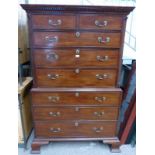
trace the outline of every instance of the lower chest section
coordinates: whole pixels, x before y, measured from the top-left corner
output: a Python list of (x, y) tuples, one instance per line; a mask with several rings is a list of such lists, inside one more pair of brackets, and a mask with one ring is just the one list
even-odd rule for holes
[(112, 89), (108, 88), (65, 88), (36, 88), (32, 90), (31, 94), (32, 98), (32, 106), (33, 116), (35, 128), (35, 134), (37, 137), (60, 138), (85, 137), (90, 138), (112, 137), (116, 136), (116, 130), (118, 118), (120, 104), (122, 93), (121, 89), (115, 88)]

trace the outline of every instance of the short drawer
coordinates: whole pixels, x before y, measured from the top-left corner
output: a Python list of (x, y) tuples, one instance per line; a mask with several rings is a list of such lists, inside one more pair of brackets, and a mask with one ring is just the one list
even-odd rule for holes
[[(118, 59), (119, 53), (119, 51), (117, 50), (95, 49), (84, 49), (76, 48), (74, 49), (62, 49), (64, 50), (56, 49), (58, 50), (50, 49), (38, 49), (34, 50), (34, 61), (36, 66), (43, 67), (79, 67), (77, 66), (84, 67), (89, 67), (93, 66), (100, 67), (109, 67), (116, 68), (118, 67), (119, 57)], [(70, 61), (65, 61), (68, 60)]]
[(92, 32), (34, 32), (33, 35), (33, 46), (38, 47), (59, 47), (59, 46), (63, 47), (67, 47), (74, 46), (72, 47), (79, 46), (92, 46), (112, 48), (119, 48), (120, 46), (120, 41), (121, 37), (120, 33), (110, 33)]
[(83, 120), (117, 120), (118, 114), (118, 107), (87, 107), (79, 106), (67, 107), (63, 106), (65, 107), (33, 107), (33, 116), (34, 120), (78, 120), (76, 119)]
[(74, 29), (75, 27), (76, 19), (74, 15), (32, 15), (32, 28), (35, 29)]
[(33, 89), (31, 93), (33, 106), (34, 105), (37, 106), (45, 106), (54, 105), (52, 106), (59, 105), (98, 105), (102, 106), (103, 105), (112, 106), (116, 106), (120, 105), (121, 101), (122, 92), (121, 89), (117, 89), (117, 87), (115, 91), (101, 91), (97, 92), (97, 88), (96, 87), (96, 91), (84, 92), (76, 91), (72, 92), (68, 92), (64, 91), (59, 92), (49, 91), (51, 92), (44, 91), (38, 92), (40, 91), (33, 91)]
[(95, 29), (110, 30), (121, 30), (122, 24), (122, 17), (118, 16), (106, 15), (91, 15), (85, 14), (87, 15), (80, 15), (80, 20), (79, 22), (80, 26), (78, 26), (82, 29)]
[(116, 85), (117, 71), (118, 70), (94, 69), (82, 69), (76, 68), (78, 69), (36, 69), (36, 82), (38, 87), (54, 87), (52, 86), (59, 87), (86, 87), (84, 86), (93, 87), (113, 87)]
[(35, 125), (35, 136), (39, 138), (44, 137), (50, 138), (71, 137), (83, 137), (88, 138), (86, 137), (95, 138), (99, 138), (112, 137), (116, 136), (116, 128), (117, 122), (115, 121), (64, 121), (66, 122), (59, 121), (53, 122), (55, 121), (45, 122), (38, 122), (38, 121), (34, 123)]

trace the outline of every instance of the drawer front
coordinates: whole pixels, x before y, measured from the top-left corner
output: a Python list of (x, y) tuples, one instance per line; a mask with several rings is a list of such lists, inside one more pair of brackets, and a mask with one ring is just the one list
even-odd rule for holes
[(103, 105), (116, 106), (120, 105), (121, 99), (121, 92), (84, 92), (33, 92), (31, 93), (32, 97), (32, 101), (33, 105), (38, 105), (42, 106), (47, 105), (98, 105)]
[(36, 80), (37, 86), (44, 87), (54, 87), (52, 86), (59, 87), (76, 87), (80, 86), (82, 87), (86, 86), (91, 87), (95, 86), (100, 87), (112, 87), (116, 85), (116, 78), (117, 70), (113, 70), (95, 69), (89, 69), (91, 70), (85, 69), (78, 69), (78, 68), (76, 69), (36, 69)]
[(120, 33), (110, 33), (92, 32), (34, 32), (33, 36), (34, 38), (34, 46), (41, 47), (57, 47), (61, 46), (65, 47), (74, 46), (90, 46), (105, 47), (109, 48), (107, 47), (119, 48), (120, 46)]
[[(119, 51), (117, 50), (106, 50), (100, 49), (102, 50), (88, 49), (80, 49), (76, 48), (78, 49), (67, 49), (63, 50), (57, 49), (59, 50), (46, 49), (34, 50), (34, 58), (35, 64), (36, 66), (45, 67), (67, 67), (71, 66), (76, 67), (80, 66), (81, 67), (88, 67), (92, 66), (103, 67), (110, 67), (117, 68), (118, 66), (118, 59)], [(70, 61), (65, 61), (68, 60)]]
[(78, 120), (76, 119), (83, 120), (117, 120), (118, 114), (118, 108), (116, 107), (83, 107), (77, 106), (75, 107), (34, 107), (33, 110), (33, 116), (34, 120)]
[(32, 15), (32, 28), (37, 29), (74, 29), (75, 27), (76, 19), (74, 15)]
[(84, 121), (86, 122), (80, 121), (73, 121), (65, 122), (57, 121), (55, 122), (35, 122), (35, 133), (36, 137), (49, 137), (53, 138), (62, 137), (84, 137), (99, 138), (112, 137), (116, 136), (116, 128), (117, 122), (115, 121), (108, 122), (100, 121)]
[(122, 24), (122, 18), (120, 16), (116, 16), (100, 15), (80, 15), (80, 28), (83, 29), (95, 29), (110, 30), (121, 30)]

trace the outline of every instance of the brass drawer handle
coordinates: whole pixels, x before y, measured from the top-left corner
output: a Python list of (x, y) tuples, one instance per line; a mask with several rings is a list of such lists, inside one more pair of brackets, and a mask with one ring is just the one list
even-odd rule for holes
[(61, 76), (63, 75), (55, 74), (48, 74), (47, 76), (48, 78), (53, 80), (57, 79)]
[(96, 74), (96, 78), (99, 80), (107, 79), (108, 77), (108, 75), (106, 74)]
[(100, 117), (104, 115), (106, 113), (102, 112), (94, 112), (94, 115), (98, 117)]
[(93, 130), (97, 133), (102, 132), (103, 131), (103, 127), (98, 127), (100, 128), (94, 127)]
[(61, 129), (59, 128), (50, 128), (50, 131), (54, 133), (61, 132)]
[(103, 62), (109, 60), (109, 57), (107, 56), (96, 56), (96, 59), (99, 61)]
[(99, 102), (102, 102), (106, 100), (106, 97), (95, 97), (95, 100)]
[(60, 98), (57, 96), (48, 96), (48, 100), (52, 102), (56, 102), (59, 101)]
[(99, 27), (103, 27), (107, 26), (108, 22), (109, 21), (104, 20), (106, 21), (101, 21), (95, 20), (95, 25)]
[(52, 37), (46, 36), (45, 39), (46, 41), (51, 42), (57, 42), (58, 41), (58, 37), (56, 36)]
[(101, 43), (106, 43), (110, 42), (110, 37), (106, 37), (104, 40), (103, 37), (98, 37), (98, 42)]
[(60, 116), (60, 112), (49, 112), (49, 115), (55, 117)]
[(59, 56), (57, 54), (53, 53), (48, 53), (50, 54), (47, 54), (46, 58), (48, 61), (57, 60), (59, 59)]
[(57, 26), (62, 24), (62, 23), (61, 19), (56, 20), (56, 21), (49, 19), (48, 22), (49, 25), (52, 26)]

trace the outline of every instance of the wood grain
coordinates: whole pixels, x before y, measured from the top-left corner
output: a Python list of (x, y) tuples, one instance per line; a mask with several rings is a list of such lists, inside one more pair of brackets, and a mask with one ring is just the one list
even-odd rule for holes
[[(112, 15), (114, 16), (110, 15), (100, 14), (101, 15), (96, 14), (98, 15), (92, 14), (94, 15), (87, 14), (83, 14), (85, 15), (80, 15), (79, 27), (82, 29), (95, 29), (110, 30), (121, 30), (122, 22), (122, 17), (120, 16)], [(103, 25), (103, 26), (97, 26), (95, 23), (96, 19), (99, 23), (99, 25)], [(107, 25), (104, 26), (104, 20), (105, 21), (107, 22)]]
[[(35, 137), (32, 146), (32, 153), (39, 153), (41, 145), (47, 144), (51, 141), (78, 140), (103, 140), (104, 143), (111, 144), (113, 150), (119, 149), (119, 141), (116, 134), (116, 128), (122, 93), (118, 87), (119, 85), (119, 77), (122, 52), (124, 40), (125, 25), (127, 16), (135, 7), (127, 7), (97, 6), (53, 5), (21, 5), (26, 11), (28, 16), (30, 45), (31, 51), (31, 59), (34, 81), (34, 87), (32, 90), (32, 110), (35, 128)], [(98, 103), (94, 101), (94, 97), (99, 97), (104, 95), (106, 98), (105, 102)], [(97, 55), (104, 59), (108, 55), (108, 61), (97, 61)], [(58, 103), (53, 100), (49, 102), (49, 97), (52, 98), (51, 96), (56, 96)], [(80, 48), (80, 52), (79, 56), (75, 56), (75, 51)], [(99, 76), (101, 78), (96, 77), (97, 74), (103, 75), (106, 74), (103, 79)], [(96, 20), (99, 24), (94, 24)], [(76, 96), (78, 92), (80, 96)], [(60, 131), (56, 130), (60, 127)]]
[[(36, 133), (35, 131), (36, 138), (37, 137), (51, 138), (70, 137), (78, 137), (78, 138), (82, 137), (87, 138), (92, 137), (90, 138), (112, 137), (116, 136), (116, 135), (115, 131), (117, 122), (113, 121), (114, 122), (98, 121), (90, 121), (85, 122), (79, 121), (81, 122), (76, 121), (68, 122), (62, 122), (58, 121), (56, 122), (35, 122)], [(50, 130), (52, 128), (56, 128), (54, 129), (60, 128), (61, 130), (59, 133), (55, 132), (55, 133)], [(102, 126), (103, 130), (100, 131), (102, 132), (95, 132), (94, 128), (101, 128)], [(75, 123), (78, 123), (78, 126), (75, 126)]]
[[(43, 92), (33, 92), (31, 93), (32, 97), (32, 101), (33, 105), (41, 106), (62, 105), (97, 105), (104, 106), (102, 105), (111, 106), (118, 106), (120, 103), (121, 96), (121, 92), (88, 92), (67, 92), (45, 92), (41, 91)], [(54, 97), (58, 100), (51, 100), (50, 97)], [(100, 100), (97, 100), (96, 97), (101, 98)], [(102, 98), (105, 98), (105, 100), (102, 100)]]
[[(71, 29), (75, 28), (76, 20), (76, 19), (75, 15), (33, 15), (32, 18), (32, 24), (33, 22), (32, 27), (34, 29)], [(50, 20), (54, 23), (49, 24), (49, 20)], [(61, 20), (61, 24), (58, 23), (58, 20)]]
[[(36, 69), (36, 82), (38, 87), (114, 87), (116, 83), (116, 80), (117, 70), (113, 70), (95, 69), (89, 69), (91, 70), (85, 69), (79, 69), (79, 73), (76, 73), (76, 69)], [(97, 79), (96, 75), (99, 75), (97, 74), (103, 75), (107, 75), (107, 78), (103, 78), (102, 80)], [(49, 78), (48, 75), (52, 75), (53, 76), (58, 75), (58, 78), (54, 79)]]
[[(46, 121), (49, 120), (117, 120), (118, 112), (118, 107), (83, 107), (79, 106), (73, 107), (72, 106), (68, 107), (33, 107), (33, 116), (34, 120), (42, 120)], [(54, 114), (49, 114), (52, 112)], [(96, 112), (97, 112), (97, 114), (93, 114)], [(59, 116), (58, 114), (59, 112)], [(101, 114), (102, 113), (104, 114)]]
[[(76, 48), (72, 49), (61, 49), (63, 50), (57, 49), (38, 49), (34, 50), (34, 61), (36, 66), (39, 67), (44, 67), (48, 68), (53, 67), (93, 67), (117, 68), (118, 66), (118, 57), (119, 51), (117, 50), (95, 49), (87, 49)], [(79, 51), (79, 55), (78, 53), (77, 51)], [(100, 59), (97, 58), (100, 57)], [(65, 61), (68, 60), (70, 61)]]
[[(120, 46), (120, 33), (110, 33), (92, 32), (85, 32), (75, 31), (73, 32), (34, 32), (33, 34), (33, 38), (34, 40), (33, 45), (36, 47), (58, 47), (62, 46), (66, 47), (77, 46), (92, 46), (112, 48), (119, 48)], [(102, 37), (104, 41), (107, 38), (105, 37), (110, 37), (110, 42), (106, 43), (99, 43), (98, 41), (98, 37)], [(76, 37), (76, 32), (79, 32), (80, 34), (80, 36), (78, 37)], [(48, 41), (50, 40), (45, 38), (51, 38), (49, 39), (53, 41)], [(57, 40), (55, 39), (56, 37), (57, 39)]]

